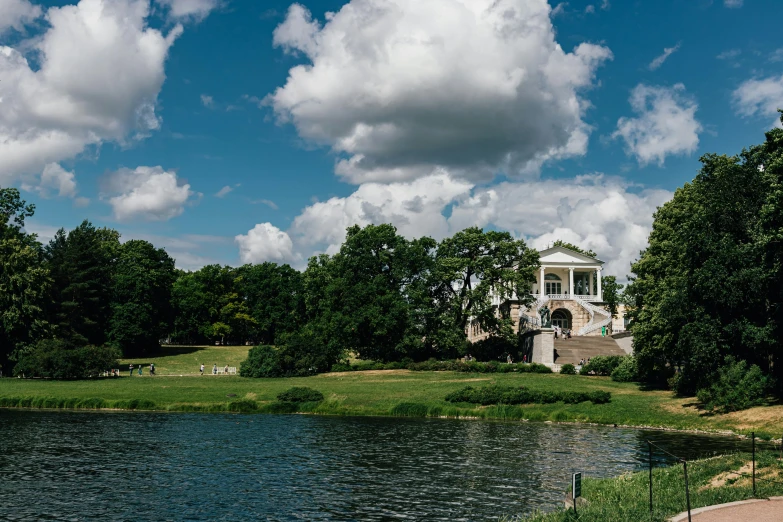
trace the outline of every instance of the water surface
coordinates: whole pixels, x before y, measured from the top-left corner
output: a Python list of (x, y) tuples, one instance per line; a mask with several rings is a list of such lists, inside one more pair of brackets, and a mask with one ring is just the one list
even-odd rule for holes
[[(648, 456), (645, 440), (651, 437), (674, 454), (691, 458), (738, 447), (735, 439), (588, 426), (423, 419), (362, 418), (306, 416), (0, 411), (0, 519), (15, 520), (294, 520), (495, 520), (503, 514), (519, 514), (560, 506), (572, 472), (581, 471), (587, 476), (606, 477), (641, 468)], [(662, 453), (655, 457), (662, 463), (666, 458)]]

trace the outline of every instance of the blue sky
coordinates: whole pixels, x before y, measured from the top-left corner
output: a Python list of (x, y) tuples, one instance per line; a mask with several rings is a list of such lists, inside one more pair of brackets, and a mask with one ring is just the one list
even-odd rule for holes
[(440, 238), (469, 225), (508, 230), (539, 248), (558, 237), (595, 249), (621, 279), (646, 241), (654, 209), (697, 172), (701, 153), (734, 153), (763, 139), (763, 131), (776, 123), (775, 108), (783, 105), (783, 44), (776, 32), (783, 4), (753, 0), (631, 1), (575, 0), (565, 3), (530, 0), (488, 0), (372, 0), (287, 2), (224, 0), (95, 0), (44, 2), (10, 0), (0, 15), (0, 91), (0, 186), (18, 186), (38, 209), (28, 228), (46, 239), (58, 227), (72, 228), (84, 219), (119, 230), (125, 239), (142, 238), (166, 248), (184, 269), (208, 263), (287, 262), (300, 268), (314, 252), (334, 252), (350, 223), (392, 222), (408, 237), (427, 234)]

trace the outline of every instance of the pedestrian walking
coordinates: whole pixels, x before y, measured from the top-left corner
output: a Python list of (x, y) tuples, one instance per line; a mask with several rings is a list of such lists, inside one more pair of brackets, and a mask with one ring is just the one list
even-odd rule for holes
[(131, 362), (131, 364), (129, 364), (129, 376), (132, 377), (133, 375), (134, 366)]
[(202, 363), (200, 366), (200, 375), (203, 376), (205, 368), (204, 364)]
[(141, 376), (142, 376), (143, 372), (142, 371), (143, 366), (140, 364), (138, 368), (138, 375)]

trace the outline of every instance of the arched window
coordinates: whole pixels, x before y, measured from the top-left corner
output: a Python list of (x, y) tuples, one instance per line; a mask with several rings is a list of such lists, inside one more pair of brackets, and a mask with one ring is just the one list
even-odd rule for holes
[(544, 278), (545, 292), (548, 295), (557, 295), (562, 293), (562, 287), (561, 278), (555, 274), (549, 273), (551, 274), (545, 274)]
[(558, 309), (553, 311), (551, 316), (552, 326), (558, 326), (565, 329), (571, 329), (571, 321), (572, 317), (570, 312), (565, 309)]

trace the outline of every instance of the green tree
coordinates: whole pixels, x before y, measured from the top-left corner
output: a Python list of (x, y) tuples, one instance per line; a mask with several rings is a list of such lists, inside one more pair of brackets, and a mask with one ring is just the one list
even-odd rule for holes
[(287, 265), (279, 265), (268, 262), (256, 265), (245, 265), (236, 270), (241, 281), (237, 288), (248, 308), (254, 324), (247, 336), (253, 340), (267, 345), (275, 344), (279, 335), (295, 332), (305, 321), (304, 281), (303, 274)]
[(492, 300), (493, 295), (502, 299), (516, 296), (523, 305), (533, 302), (529, 292), (530, 285), (535, 281), (535, 272), (539, 262), (537, 250), (528, 248), (523, 240), (516, 240), (507, 232), (485, 231), (475, 226), (459, 232), (452, 237), (445, 239), (438, 245), (432, 277), (434, 299), (441, 319), (439, 335), (465, 339), (468, 320), (478, 321), (484, 330), (494, 334), (508, 337), (511, 332), (511, 321), (507, 314), (500, 313)]
[(733, 157), (711, 154), (702, 157), (702, 169), (692, 182), (677, 190), (673, 198), (656, 212), (648, 247), (632, 267), (635, 277), (626, 292), (634, 304), (631, 327), (641, 377), (648, 381), (659, 381), (679, 366), (682, 370), (675, 382), (677, 391), (690, 394), (713, 383), (727, 355), (757, 365), (766, 373), (780, 372), (779, 311), (779, 259), (775, 260), (775, 240), (780, 232), (780, 201), (776, 200), (775, 178), (781, 179), (781, 129), (767, 133), (767, 143), (750, 148)]
[(35, 208), (33, 204), (27, 204), (26, 201), (22, 200), (18, 189), (12, 188), (4, 188), (0, 187), (0, 238), (15, 238), (20, 239), (28, 235), (21, 232), (24, 226), (25, 218), (33, 216)]
[(32, 247), (20, 238), (0, 238), (0, 369), (3, 373), (10, 374), (9, 362), (18, 358), (19, 354), (36, 341), (49, 333), (49, 326), (46, 320), (44, 306), (51, 281), (47, 270), (42, 266), (40, 249)]
[(209, 341), (208, 334), (212, 321), (210, 305), (210, 296), (204, 283), (198, 272), (188, 272), (177, 269), (176, 278), (172, 287), (172, 305), (174, 316), (171, 338), (174, 342), (182, 344), (201, 344)]
[(120, 245), (118, 232), (110, 229), (97, 229), (87, 220), (67, 234), (61, 228), (45, 249), (46, 265), (53, 279), (52, 302), (49, 310), (50, 320), (54, 326), (56, 336), (78, 346), (89, 344), (99, 346), (106, 342), (109, 322), (111, 317), (112, 285), (112, 276)]
[(598, 256), (594, 251), (587, 249), (583, 249), (578, 246), (558, 239), (553, 243), (553, 247), (561, 247), (566, 248), (589, 257), (594, 258)]
[(397, 234), (396, 228), (389, 224), (348, 227), (346, 239), (339, 252), (334, 257), (322, 256), (311, 259), (305, 277), (307, 316), (316, 336), (325, 339), (330, 351), (336, 351), (337, 347), (354, 352), (362, 358), (384, 361), (393, 361), (408, 357), (416, 357), (423, 348), (422, 335), (410, 335), (416, 325), (416, 299), (421, 288), (425, 285), (435, 246), (434, 240), (427, 238), (409, 241)]
[(111, 317), (108, 336), (110, 342), (120, 348), (125, 356), (149, 354), (158, 350), (160, 339), (170, 331), (172, 315), (171, 296), (173, 283), (176, 277), (173, 259), (162, 249), (156, 249), (151, 243), (140, 240), (131, 240), (121, 245), (116, 265), (113, 271), (112, 286)]
[(603, 300), (607, 305), (613, 318), (617, 316), (618, 305), (622, 302), (622, 293), (623, 285), (617, 283), (615, 276), (604, 276), (601, 278), (602, 284), (602, 288)]
[(211, 343), (217, 341), (229, 343), (244, 343), (251, 335), (255, 326), (255, 321), (251, 314), (244, 287), (243, 272), (237, 269), (215, 265), (208, 265), (195, 272), (179, 272), (172, 290), (172, 300), (175, 316), (172, 337), (175, 341), (188, 344)]

